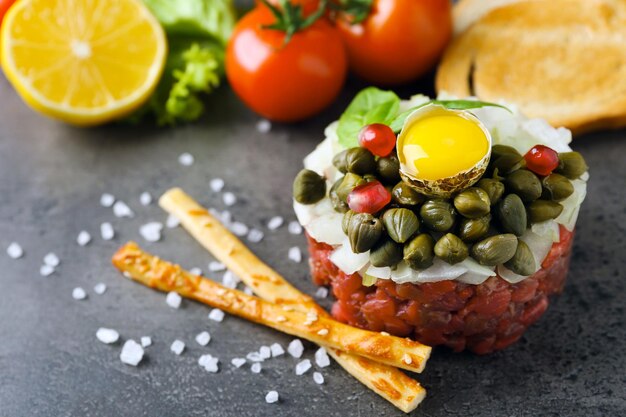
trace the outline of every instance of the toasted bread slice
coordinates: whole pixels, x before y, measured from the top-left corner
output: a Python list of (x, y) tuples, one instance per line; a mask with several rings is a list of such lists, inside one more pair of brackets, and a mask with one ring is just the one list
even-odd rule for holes
[(453, 9), (454, 34), (457, 35), (463, 32), (474, 23), (494, 9), (510, 4), (530, 0), (460, 0), (455, 5)]
[(622, 0), (541, 0), (517, 3), (494, 9), (453, 41), (444, 55), (436, 76), (436, 89), (460, 96), (474, 95), (484, 100), (504, 100), (516, 104), (527, 116), (544, 118), (553, 125), (567, 127), (578, 133), (601, 128), (626, 126), (626, 2)]

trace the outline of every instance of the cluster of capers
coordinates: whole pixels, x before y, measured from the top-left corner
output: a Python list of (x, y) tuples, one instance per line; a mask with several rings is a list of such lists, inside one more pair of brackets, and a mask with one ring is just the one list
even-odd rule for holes
[[(525, 167), (524, 157), (511, 147), (496, 144), (492, 149), (491, 161), (485, 175), (472, 187), (466, 189), (447, 199), (433, 198), (420, 194), (399, 177), (399, 162), (394, 153), (384, 158), (377, 158), (366, 149), (358, 147), (346, 150), (334, 156), (333, 165), (345, 175), (335, 182), (328, 194), (335, 210), (344, 214), (342, 228), (348, 237), (352, 250), (357, 253), (370, 252), (370, 263), (376, 267), (393, 266), (403, 259), (412, 269), (424, 269), (432, 266), (435, 256), (451, 264), (461, 262), (470, 256), (483, 265), (492, 266), (503, 264), (517, 274), (530, 276), (537, 268), (530, 248), (519, 238), (531, 224), (557, 218), (564, 209), (559, 202), (570, 196), (575, 191), (570, 180), (580, 177), (587, 169), (584, 159), (577, 151), (559, 154), (559, 167), (551, 174), (541, 178)], [(354, 188), (371, 180), (379, 180), (391, 192), (392, 202), (377, 214), (356, 213), (348, 208), (346, 198)], [(298, 202), (317, 202), (325, 193), (324, 179), (313, 172), (304, 170), (298, 176), (294, 185), (294, 196)]]

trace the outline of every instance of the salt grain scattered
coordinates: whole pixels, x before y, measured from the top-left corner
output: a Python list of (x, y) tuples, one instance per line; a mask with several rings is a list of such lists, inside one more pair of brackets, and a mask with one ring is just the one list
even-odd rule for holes
[(116, 343), (119, 339), (119, 334), (116, 330), (112, 329), (104, 328), (99, 328), (96, 333), (96, 336), (99, 341), (103, 343), (108, 344)]
[(44, 256), (43, 261), (45, 265), (48, 265), (54, 267), (58, 266), (60, 264), (60, 260), (56, 254), (51, 252)]
[(231, 192), (227, 192), (223, 194), (223, 201), (226, 206), (232, 206), (236, 203), (237, 199), (235, 195)]
[(49, 265), (42, 265), (39, 271), (41, 276), (47, 277), (54, 273), (55, 271), (54, 267), (53, 267)]
[(146, 347), (148, 347), (152, 345), (152, 341), (151, 337), (147, 336), (143, 336), (145, 337), (141, 337), (141, 346), (145, 348)]
[(168, 293), (166, 297), (166, 304), (172, 308), (177, 309), (180, 307), (182, 301), (182, 297), (177, 293), (173, 291)]
[(225, 185), (225, 183), (223, 179), (219, 178), (215, 178), (211, 180), (209, 184), (212, 191), (217, 192), (218, 192), (222, 191)]
[(151, 204), (153, 199), (150, 193), (148, 192), (143, 192), (140, 196), (140, 202), (143, 206), (147, 206)]
[(294, 262), (299, 263), (300, 263), (302, 259), (302, 255), (301, 251), (299, 247), (291, 247), (289, 250), (288, 254), (288, 258)]
[(328, 288), (324, 287), (319, 287), (316, 292), (315, 295), (316, 298), (320, 299), (327, 298), (328, 294)]
[(149, 222), (149, 223), (142, 225), (139, 230), (140, 235), (148, 242), (158, 242), (161, 238), (161, 232), (163, 228), (163, 224), (159, 222)]
[(100, 202), (101, 206), (106, 207), (112, 207), (115, 202), (115, 197), (111, 194), (106, 193), (102, 194), (100, 198)]
[(280, 344), (276, 343), (275, 343), (270, 346), (270, 349), (272, 357), (276, 357), (284, 355), (285, 352), (283, 348)]
[(247, 239), (252, 243), (257, 243), (261, 241), (264, 237), (264, 236), (263, 232), (257, 229), (251, 229), (249, 233), (248, 234)]
[(266, 395), (265, 399), (266, 403), (275, 403), (279, 401), (279, 394), (276, 392), (278, 391), (269, 391)]
[(84, 231), (79, 232), (79, 233), (76, 240), (78, 245), (83, 247), (87, 245), (91, 240), (91, 236), (88, 232), (83, 230)]
[(235, 222), (231, 224), (230, 225), (230, 230), (237, 236), (242, 237), (247, 235), (249, 231), (249, 230), (248, 226), (241, 222)]
[(122, 201), (117, 201), (113, 206), (113, 212), (115, 216), (119, 218), (126, 217), (130, 218), (134, 217), (134, 213), (127, 204)]
[(124, 344), (120, 356), (121, 361), (126, 364), (134, 366), (138, 365), (142, 359), (144, 355), (144, 351), (141, 345), (129, 338)]
[(412, 363), (412, 359), (410, 355), (407, 353), (405, 353), (402, 358), (402, 360), (405, 364), (410, 365)]
[(261, 372), (262, 368), (261, 364), (258, 362), (252, 364), (250, 369), (253, 373), (257, 373), (257, 374)]
[(263, 362), (264, 360), (264, 359), (259, 352), (251, 352), (246, 355), (246, 359), (252, 362)]
[(209, 263), (208, 267), (209, 271), (214, 272), (218, 272), (225, 271), (226, 268), (224, 264), (219, 262), (213, 261)]
[(269, 346), (261, 346), (259, 350), (259, 353), (262, 359), (268, 359), (272, 357), (271, 350)]
[(180, 225), (180, 221), (175, 215), (171, 214), (169, 214), (166, 220), (166, 224), (167, 228), (175, 228), (179, 226)]
[(316, 351), (315, 356), (315, 360), (317, 365), (321, 368), (322, 368), (326, 367), (330, 365), (330, 359), (325, 348), (321, 347)]
[(185, 344), (183, 341), (179, 340), (175, 340), (170, 346), (170, 350), (177, 355), (181, 355), (185, 349)]
[(219, 359), (209, 354), (205, 354), (207, 355), (202, 355), (198, 360), (199, 365), (203, 367), (207, 372), (216, 373), (219, 371)]
[(232, 214), (230, 211), (226, 210), (222, 211), (224, 212), (217, 212), (218, 216), (220, 220), (223, 224), (228, 225), (232, 222)]
[(312, 365), (309, 359), (305, 359), (297, 364), (295, 368), (295, 371), (296, 375), (302, 375), (308, 371), (312, 366)]
[(242, 358), (234, 358), (231, 360), (231, 364), (237, 368), (239, 368), (245, 364), (246, 363), (246, 359)]
[(200, 268), (194, 267), (189, 270), (190, 274), (195, 275), (201, 276), (202, 274), (202, 270)]
[(21, 246), (16, 242), (13, 242), (8, 246), (6, 251), (8, 256), (13, 259), (17, 259), (21, 258), (24, 254), (24, 252)]
[(178, 160), (179, 163), (184, 166), (189, 166), (193, 165), (194, 161), (194, 156), (189, 153), (183, 153), (179, 155)]
[(205, 331), (204, 331), (196, 335), (195, 339), (198, 344), (202, 346), (207, 346), (211, 339), (209, 332)]
[(100, 231), (102, 239), (107, 241), (113, 239), (115, 235), (115, 232), (111, 223), (105, 222), (100, 225)]
[(291, 221), (288, 226), (288, 230), (290, 234), (297, 235), (301, 234), (303, 230), (302, 227), (298, 221)]
[(250, 295), (254, 295), (254, 293), (252, 289), (253, 288), (247, 287), (249, 286), (244, 286), (243, 291), (245, 294)]
[(94, 291), (97, 295), (101, 295), (105, 293), (107, 289), (107, 288), (106, 284), (102, 283), (97, 283), (94, 287), (93, 289)]
[(211, 320), (218, 322), (222, 322), (224, 318), (225, 314), (222, 310), (218, 309), (214, 309), (209, 313), (208, 318)]
[(269, 133), (272, 127), (272, 125), (270, 121), (266, 119), (262, 119), (257, 122), (256, 127), (257, 131), (264, 134)]
[(226, 271), (223, 276), (222, 281), (223, 286), (227, 288), (235, 289), (240, 281), (240, 279), (234, 275), (231, 271)]
[(87, 295), (84, 289), (80, 287), (77, 287), (73, 289), (72, 294), (73, 299), (78, 300), (83, 300), (87, 298)]
[(277, 323), (278, 322), (283, 322), (287, 321), (286, 317), (285, 317), (281, 315), (276, 318)]
[(287, 350), (290, 355), (295, 358), (299, 358), (303, 355), (304, 347), (300, 339), (293, 339), (288, 346)]
[(329, 334), (329, 330), (325, 328), (321, 329), (316, 333), (321, 336), (325, 336)]
[(267, 228), (270, 230), (275, 230), (282, 226), (284, 222), (284, 219), (280, 216), (275, 216), (270, 219), (267, 224)]
[(322, 374), (318, 372), (314, 372), (313, 375), (314, 382), (319, 385), (323, 384), (324, 382), (324, 378)]

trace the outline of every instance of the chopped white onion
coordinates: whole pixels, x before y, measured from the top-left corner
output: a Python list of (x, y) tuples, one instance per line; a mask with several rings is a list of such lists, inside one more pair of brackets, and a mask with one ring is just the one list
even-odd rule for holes
[(333, 251), (329, 259), (340, 269), (347, 274), (352, 274), (362, 269), (369, 261), (369, 252), (361, 253), (357, 254), (352, 251), (349, 243), (346, 239), (343, 244)]

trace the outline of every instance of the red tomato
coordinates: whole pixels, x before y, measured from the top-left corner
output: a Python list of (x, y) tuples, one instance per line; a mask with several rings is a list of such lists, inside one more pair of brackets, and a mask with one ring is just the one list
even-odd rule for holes
[(385, 85), (401, 84), (414, 80), (428, 71), (436, 62), (451, 37), (452, 23), (450, 0), (374, 0), (369, 16), (360, 23), (350, 25), (348, 16), (339, 16), (336, 23), (346, 44), (351, 70), (359, 76), (368, 81)]
[(324, 18), (318, 20), (306, 29), (296, 32), (285, 46), (285, 32), (261, 28), (275, 22), (275, 18), (267, 7), (259, 5), (239, 21), (227, 46), (226, 59), (226, 75), (236, 94), (254, 111), (271, 120), (290, 122), (304, 119), (317, 113), (326, 107), (336, 98), (344, 82), (347, 70), (347, 60), (344, 46), (337, 30)]
[(2, 21), (4, 17), (4, 16), (10, 7), (17, 0), (0, 0), (0, 25)]

